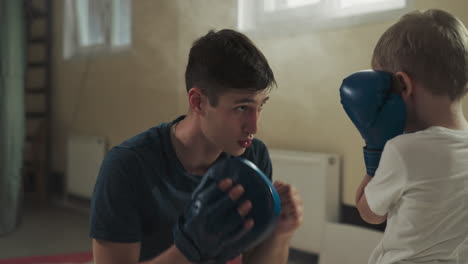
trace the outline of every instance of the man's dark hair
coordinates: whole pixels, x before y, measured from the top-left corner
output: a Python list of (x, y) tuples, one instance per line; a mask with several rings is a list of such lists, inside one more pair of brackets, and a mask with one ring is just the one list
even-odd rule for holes
[(230, 89), (254, 91), (262, 91), (276, 84), (273, 73), (264, 55), (260, 52), (249, 38), (242, 34), (233, 30), (224, 29), (216, 32), (212, 30), (205, 35), (194, 42), (190, 51), (185, 76), (187, 93), (193, 86), (201, 89), (204, 94), (208, 96), (211, 106), (217, 106), (218, 96)]

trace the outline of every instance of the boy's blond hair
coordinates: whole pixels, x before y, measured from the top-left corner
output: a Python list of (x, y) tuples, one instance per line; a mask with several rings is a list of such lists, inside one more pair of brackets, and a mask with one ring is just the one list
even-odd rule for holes
[(399, 71), (406, 72), (416, 82), (421, 84), (435, 95), (447, 95), (453, 100), (457, 100), (463, 97), (467, 92), (468, 67), (467, 62), (468, 57), (467, 48), (468, 33), (466, 28), (461, 21), (451, 14), (445, 11), (434, 9), (422, 12), (416, 11), (404, 15), (381, 36), (374, 50), (372, 61), (372, 67), (394, 73)]

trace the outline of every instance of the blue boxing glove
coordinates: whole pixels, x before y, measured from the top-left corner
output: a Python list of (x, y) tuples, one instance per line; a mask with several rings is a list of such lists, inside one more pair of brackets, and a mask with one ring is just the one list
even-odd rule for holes
[[(274, 227), (280, 212), (280, 202), (278, 194), (266, 176), (251, 162), (242, 158), (234, 157), (229, 157), (216, 162), (207, 172), (199, 185), (192, 194), (192, 199), (173, 229), (174, 243), (189, 261), (197, 263), (224, 263), (258, 244), (270, 234)], [(229, 177), (233, 180), (233, 186), (240, 183), (244, 188), (244, 193), (238, 201), (232, 201), (227, 192), (221, 191), (218, 186), (219, 181)], [(237, 209), (244, 200), (251, 200), (254, 209), (247, 215), (246, 219), (250, 217), (255, 221), (252, 229), (247, 231), (244, 228), (244, 220), (239, 214)]]
[(383, 149), (387, 141), (403, 133), (406, 119), (406, 109), (405, 104), (402, 98), (393, 88), (393, 75), (387, 72), (367, 70), (354, 73), (344, 79), (340, 89), (341, 102), (345, 111), (360, 133), (366, 144), (363, 149), (366, 168), (368, 176), (374, 176), (376, 170), (378, 166)]

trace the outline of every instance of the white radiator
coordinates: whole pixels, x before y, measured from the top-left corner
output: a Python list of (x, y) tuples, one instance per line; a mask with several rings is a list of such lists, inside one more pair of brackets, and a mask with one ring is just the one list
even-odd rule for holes
[(100, 167), (106, 152), (106, 138), (95, 136), (71, 135), (68, 139), (67, 146), (67, 156), (66, 179), (66, 193), (74, 195), (83, 198), (90, 199), (92, 195), (93, 190)]
[(324, 236), (325, 227), (327, 222), (338, 222), (340, 209), (340, 160), (338, 155), (332, 154), (271, 149), (270, 153), (273, 169), (273, 178), (281, 180), (294, 185), (298, 190), (303, 201), (304, 207), (304, 216), (303, 223), (300, 228), (296, 231), (291, 242), (291, 247), (311, 253), (319, 254), (322, 247), (322, 240)]

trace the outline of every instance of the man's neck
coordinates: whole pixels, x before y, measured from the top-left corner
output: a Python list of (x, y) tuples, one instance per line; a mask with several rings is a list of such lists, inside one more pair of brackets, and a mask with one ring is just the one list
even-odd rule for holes
[(186, 170), (190, 173), (196, 175), (204, 175), (214, 161), (218, 158), (222, 151), (211, 144), (204, 136), (198, 122), (196, 122), (195, 117), (188, 115), (186, 118), (171, 126), (171, 138), (173, 147), (177, 157)]

